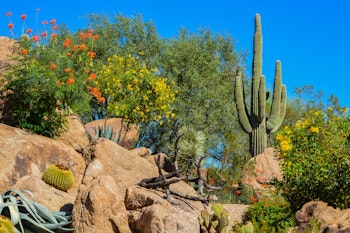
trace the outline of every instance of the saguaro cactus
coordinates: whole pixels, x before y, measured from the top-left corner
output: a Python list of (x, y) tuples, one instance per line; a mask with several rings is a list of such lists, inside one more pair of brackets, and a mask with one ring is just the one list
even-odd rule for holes
[(250, 136), (250, 151), (253, 156), (255, 156), (263, 152), (267, 145), (267, 135), (276, 131), (282, 124), (286, 108), (286, 86), (282, 85), (281, 66), (281, 62), (277, 60), (275, 74), (272, 103), (269, 117), (266, 113), (266, 101), (269, 96), (266, 90), (265, 78), (262, 74), (262, 36), (260, 15), (258, 13), (255, 18), (254, 50), (252, 76), (250, 113), (245, 103), (242, 72), (240, 67), (238, 67), (235, 80), (235, 99), (240, 123), (242, 127)]

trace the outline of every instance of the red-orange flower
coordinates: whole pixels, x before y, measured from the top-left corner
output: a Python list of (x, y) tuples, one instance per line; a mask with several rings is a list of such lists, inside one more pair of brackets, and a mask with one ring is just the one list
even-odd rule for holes
[(66, 52), (66, 54), (65, 54), (67, 57), (71, 55), (71, 53), (70, 52)]
[(79, 40), (85, 40), (87, 37), (85, 33), (84, 32), (80, 32), (79, 36)]
[(31, 38), (33, 42), (37, 42), (41, 40), (41, 39), (40, 35), (35, 35)]
[(80, 47), (78, 45), (74, 45), (73, 48), (74, 52), (75, 51)]
[(97, 75), (95, 73), (91, 73), (89, 76), (89, 80), (91, 80), (91, 81), (96, 79)]
[(27, 15), (25, 13), (21, 15), (20, 18), (21, 20), (25, 20), (27, 17)]
[(75, 80), (73, 77), (69, 77), (71, 78), (68, 78), (66, 82), (68, 83), (66, 84), (72, 84), (76, 81)]
[(89, 51), (88, 54), (88, 56), (92, 59), (95, 57), (96, 53), (97, 52)]
[(41, 33), (42, 38), (43, 37), (47, 37), (47, 32), (45, 31)]
[(12, 16), (12, 12), (8, 11), (10, 12), (6, 12), (5, 15), (5, 16), (9, 17)]
[(52, 63), (50, 65), (50, 69), (52, 70), (56, 69), (56, 64)]
[(86, 69), (85, 72), (87, 74), (91, 71), (88, 69)]
[(52, 33), (51, 36), (51, 38), (57, 38), (58, 34), (57, 36), (57, 33)]
[(47, 20), (43, 20), (41, 23), (44, 25), (47, 25), (48, 23), (48, 21)]
[(54, 25), (52, 28), (54, 30), (56, 30), (60, 27), (58, 25)]
[(14, 24), (13, 23), (9, 23), (8, 26), (9, 29), (13, 29), (14, 28)]
[(32, 33), (33, 30), (29, 28), (30, 29), (27, 29), (26, 33), (28, 34)]
[(21, 54), (23, 55), (27, 55), (28, 51), (27, 49), (22, 49)]
[(65, 73), (69, 73), (71, 70), (71, 68), (67, 67), (69, 68), (65, 68), (64, 71)]
[(240, 195), (241, 193), (242, 192), (238, 190), (236, 191), (235, 192), (236, 195)]
[(72, 39), (68, 38), (66, 38), (63, 44), (64, 48), (67, 48), (71, 46), (72, 44)]
[(249, 197), (252, 202), (253, 203), (257, 203), (258, 200), (253, 196), (251, 196)]
[(56, 19), (51, 19), (49, 23), (52, 24), (56, 24)]
[(81, 44), (79, 47), (81, 51), (85, 51), (87, 48), (86, 44)]
[(99, 38), (99, 35), (93, 35), (92, 39), (93, 38), (95, 40)]

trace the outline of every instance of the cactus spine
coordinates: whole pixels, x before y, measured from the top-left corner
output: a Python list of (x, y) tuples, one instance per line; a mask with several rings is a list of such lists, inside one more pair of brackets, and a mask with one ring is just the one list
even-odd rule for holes
[(251, 92), (251, 100), (250, 111), (249, 113), (246, 104), (245, 106), (244, 92), (242, 71), (240, 67), (237, 69), (235, 81), (235, 92), (236, 104), (239, 120), (242, 127), (250, 136), (250, 151), (253, 157), (263, 152), (267, 145), (267, 135), (276, 131), (282, 124), (286, 108), (286, 86), (282, 85), (281, 64), (280, 60), (276, 62), (276, 67), (273, 92), (273, 98), (269, 118), (266, 114), (266, 101), (268, 97), (266, 90), (265, 78), (262, 74), (262, 35), (260, 14), (257, 14), (255, 18), (254, 50), (253, 62)]

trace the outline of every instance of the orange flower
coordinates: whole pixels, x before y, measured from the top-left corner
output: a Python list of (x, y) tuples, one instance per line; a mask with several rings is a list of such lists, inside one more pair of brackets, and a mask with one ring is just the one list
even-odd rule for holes
[(63, 44), (64, 48), (67, 48), (71, 46), (72, 44), (72, 39), (68, 38), (66, 38)]
[(249, 197), (252, 202), (253, 203), (257, 203), (258, 200), (253, 196), (251, 196)]
[(85, 40), (87, 38), (85, 33), (83, 32), (82, 31), (79, 35), (79, 40)]
[(36, 35), (31, 38), (33, 42), (37, 42), (41, 40), (41, 37), (38, 35)]
[(236, 191), (235, 192), (236, 195), (240, 195), (241, 193), (242, 192), (238, 190)]
[(52, 70), (56, 69), (56, 64), (52, 63), (50, 65), (50, 69)]
[(74, 45), (73, 48), (74, 52), (75, 51), (80, 47), (78, 45)]
[(42, 38), (43, 37), (47, 37), (47, 32), (45, 31), (41, 33)]
[(97, 52), (89, 51), (88, 54), (91, 59), (93, 59), (95, 57), (96, 53)]
[(8, 26), (9, 29), (13, 29), (14, 28), (14, 24), (13, 23), (9, 23)]
[(48, 21), (47, 20), (43, 20), (41, 23), (44, 25), (47, 25), (48, 23)]
[(87, 74), (91, 71), (88, 69), (86, 69), (85, 72)]
[(12, 12), (8, 11), (10, 12), (6, 12), (5, 15), (5, 16), (9, 17), (12, 16)]
[(31, 29), (27, 29), (26, 33), (28, 34), (32, 33), (33, 30)]
[(96, 79), (97, 75), (95, 73), (91, 73), (89, 76), (89, 80), (91, 80), (91, 81)]
[(69, 78), (68, 78), (66, 82), (68, 83), (66, 84), (70, 84), (69, 85), (74, 83), (75, 81), (76, 80), (72, 77), (71, 77)]
[(52, 24), (56, 24), (56, 19), (51, 19), (49, 23)]
[(67, 57), (71, 55), (72, 54), (68, 52), (67, 51), (65, 55), (67, 56)]
[(51, 36), (51, 38), (57, 38), (58, 34), (57, 36), (57, 33), (52, 33)]
[(22, 49), (21, 54), (23, 55), (27, 55), (28, 51), (27, 49)]
[(54, 25), (52, 28), (54, 30), (56, 30), (60, 27), (58, 25)]
[(27, 17), (27, 15), (25, 13), (20, 16), (21, 20), (25, 20)]
[(67, 67), (69, 68), (65, 68), (64, 71), (65, 73), (69, 73), (71, 70), (71, 68)]
[(81, 44), (79, 47), (81, 51), (85, 51), (87, 48), (86, 44)]
[(93, 38), (95, 40), (99, 38), (99, 35), (93, 35), (92, 39)]
[(101, 96), (98, 98), (97, 97), (98, 102), (99, 102), (103, 103), (105, 100), (105, 98)]

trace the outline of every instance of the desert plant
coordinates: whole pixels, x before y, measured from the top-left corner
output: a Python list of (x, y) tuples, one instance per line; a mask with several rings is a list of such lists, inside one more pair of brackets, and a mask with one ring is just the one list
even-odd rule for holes
[(0, 216), (0, 233), (14, 233), (14, 226), (10, 219), (8, 217), (1, 215)]
[(95, 129), (95, 139), (102, 138), (100, 137), (105, 138), (114, 142), (114, 143), (118, 143), (119, 139), (118, 134), (118, 132), (115, 132), (116, 135), (115, 135), (113, 139), (113, 128), (111, 126), (107, 126), (104, 124), (103, 126), (99, 126), (96, 128)]
[(254, 227), (254, 232), (285, 232), (290, 227), (294, 226), (295, 224), (294, 216), (289, 203), (280, 196), (273, 196), (258, 202), (248, 207), (248, 209), (244, 216), (244, 221), (247, 222), (251, 221)]
[(59, 165), (53, 164), (48, 167), (44, 172), (42, 178), (46, 183), (53, 186), (54, 187), (63, 191), (66, 191), (72, 187), (74, 183), (74, 176), (71, 170), (67, 167), (63, 165)]
[(228, 213), (221, 204), (217, 203), (214, 203), (211, 208), (213, 213), (211, 213), (207, 210), (202, 210), (201, 212), (201, 216), (202, 218), (200, 223), (202, 232), (213, 232), (210, 230), (215, 230), (215, 232), (220, 233), (226, 233), (227, 231), (227, 226), (229, 222), (228, 215), (229, 217)]
[(282, 124), (285, 113), (286, 105), (286, 87), (282, 85), (281, 68), (280, 60), (276, 62), (276, 69), (273, 93), (273, 98), (269, 117), (267, 117), (266, 105), (266, 101), (269, 95), (266, 91), (265, 77), (262, 74), (262, 42), (261, 21), (260, 16), (258, 13), (255, 18), (254, 52), (253, 63), (253, 74), (251, 88), (251, 98), (250, 111), (249, 113), (246, 104), (245, 106), (242, 69), (238, 66), (235, 82), (236, 80), (235, 89), (235, 99), (240, 123), (245, 132), (249, 133), (250, 139), (250, 151), (253, 156), (255, 156), (263, 152), (267, 145), (267, 135), (276, 131), (280, 126)]
[[(15, 228), (14, 229), (16, 233), (37, 232), (43, 233), (66, 232), (70, 232), (75, 229), (67, 228), (65, 227), (70, 224), (71, 213), (67, 212), (54, 212), (49, 210), (44, 206), (34, 201), (33, 195), (30, 191), (26, 190), (21, 191), (14, 189), (12, 189), (0, 195), (0, 214), (10, 219)], [(26, 196), (28, 195), (32, 198), (30, 199)]]
[(283, 180), (275, 184), (282, 194), (291, 204), (295, 210), (299, 209), (307, 202), (313, 200), (320, 200), (326, 202), (333, 207), (346, 208), (350, 208), (350, 167), (349, 160), (350, 142), (349, 138), (350, 132), (350, 120), (349, 116), (336, 114), (332, 108), (325, 111), (317, 110), (310, 110), (308, 114), (294, 124), (286, 126), (277, 133), (276, 138), (280, 152), (283, 175)]

